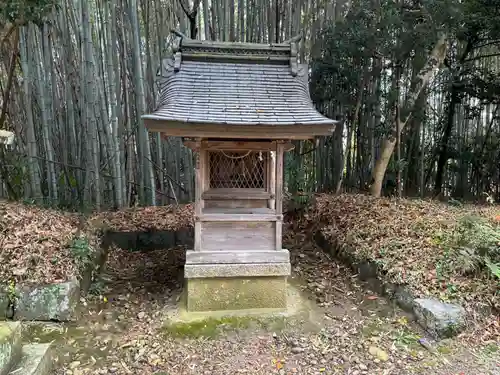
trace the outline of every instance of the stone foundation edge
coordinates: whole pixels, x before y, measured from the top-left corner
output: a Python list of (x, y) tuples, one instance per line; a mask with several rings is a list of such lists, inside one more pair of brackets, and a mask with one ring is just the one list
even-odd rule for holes
[(198, 251), (190, 250), (186, 251), (186, 264), (190, 265), (199, 264), (239, 264), (262, 263), (290, 263), (290, 252), (286, 249), (281, 250), (257, 250), (235, 251), (226, 250), (222, 251)]
[(438, 339), (448, 338), (456, 336), (466, 328), (466, 313), (462, 306), (443, 302), (431, 297), (427, 298), (419, 298), (403, 285), (387, 282), (381, 279), (378, 270), (378, 265), (374, 262), (364, 259), (359, 259), (341, 247), (339, 244), (330, 242), (320, 230), (315, 233), (314, 240), (318, 246), (358, 274), (360, 280), (368, 283), (369, 287), (378, 293), (396, 302), (403, 310), (412, 314), (416, 320), (433, 338)]
[(187, 279), (185, 288), (186, 296), (186, 307), (189, 312), (215, 311), (253, 309), (287, 309), (287, 276), (258, 276), (256, 277), (224, 277), (202, 278)]
[(289, 276), (291, 273), (291, 266), (289, 262), (284, 262), (282, 263), (253, 263), (217, 264), (185, 264), (184, 273), (185, 279), (208, 278), (223, 278), (228, 277), (233, 278), (244, 277), (242, 278), (254, 277)]

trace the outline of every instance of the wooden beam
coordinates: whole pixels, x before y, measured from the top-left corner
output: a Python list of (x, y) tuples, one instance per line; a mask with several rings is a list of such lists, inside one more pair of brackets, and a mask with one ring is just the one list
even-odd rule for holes
[[(276, 147), (275, 141), (253, 141), (249, 140), (235, 141), (226, 141), (204, 140), (201, 145), (202, 148), (206, 150), (218, 150), (237, 151), (242, 150), (246, 151), (250, 150), (259, 151), (274, 151)], [(200, 146), (193, 140), (188, 139), (183, 141), (185, 146), (192, 149), (195, 149)], [(284, 150), (287, 151), (293, 150), (294, 146), (292, 143), (289, 142), (284, 144)]]
[(283, 139), (295, 140), (304, 139), (312, 139), (316, 136), (332, 135), (335, 128), (335, 124), (285, 125), (248, 125), (197, 124), (184, 122), (168, 121), (152, 115), (150, 116), (144, 116), (145, 125), (150, 132), (160, 132), (169, 136), (188, 137), (196, 138), (200, 137), (204, 138), (259, 139), (263, 138), (276, 140)]
[(278, 221), (282, 220), (282, 215), (272, 214), (273, 213), (265, 214), (256, 213), (246, 214), (239, 214), (223, 213), (218, 214), (202, 214), (199, 216), (195, 216), (195, 222), (215, 222), (213, 221), (222, 222), (269, 222)]
[(219, 188), (217, 189), (211, 189), (203, 192), (202, 197), (204, 199), (233, 200), (238, 199), (268, 199), (272, 198), (271, 194), (265, 190), (249, 189), (241, 189)]
[(182, 58), (186, 60), (203, 60), (211, 58), (218, 58), (221, 60), (229, 60), (232, 62), (245, 62), (250, 61), (272, 63), (280, 63), (282, 64), (289, 63), (290, 58), (286, 55), (280, 56), (280, 55), (254, 54), (229, 54), (223, 51), (217, 52), (205, 52), (204, 53), (202, 49), (199, 53), (198, 51), (192, 52), (182, 52)]

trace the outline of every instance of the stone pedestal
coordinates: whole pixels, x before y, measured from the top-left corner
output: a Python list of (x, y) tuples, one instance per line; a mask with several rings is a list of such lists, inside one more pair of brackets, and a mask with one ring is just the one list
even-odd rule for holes
[[(187, 311), (208, 311), (254, 309), (287, 309), (287, 278), (290, 274), (289, 250), (279, 251), (231, 252), (205, 252), (187, 251), (185, 270)], [(233, 263), (239, 260), (246, 259), (263, 263)], [(201, 263), (204, 261), (211, 261), (214, 263)]]

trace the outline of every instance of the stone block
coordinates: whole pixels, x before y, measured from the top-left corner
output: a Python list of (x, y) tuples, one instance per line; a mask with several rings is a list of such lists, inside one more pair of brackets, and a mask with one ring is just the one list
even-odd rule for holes
[[(203, 264), (246, 264), (259, 263), (263, 264), (272, 263), (290, 263), (290, 253), (286, 248), (281, 250), (258, 250), (236, 251), (196, 251), (190, 250), (186, 251), (186, 265)], [(285, 265), (286, 270), (288, 270)]]
[(7, 318), (11, 318), (10, 314), (9, 313), (10, 300), (8, 294), (2, 290), (2, 285), (0, 285), (0, 320)]
[(282, 263), (265, 263), (243, 264), (185, 264), (184, 275), (186, 279), (199, 278), (239, 277), (253, 277), (276, 276), (289, 276), (291, 272), (291, 266), (289, 262)]
[(209, 311), (230, 310), (253, 309), (263, 308), (272, 309), (286, 309), (287, 305), (287, 280), (286, 276), (274, 276), (270, 277), (228, 277), (188, 279), (186, 283), (187, 301), (187, 311)]
[(462, 306), (449, 303), (445, 303), (433, 298), (419, 298), (414, 300), (414, 306), (413, 310), (419, 324), (423, 326), (426, 330), (436, 338), (448, 338), (454, 336), (466, 328), (466, 313)]
[(22, 375), (48, 375), (53, 374), (53, 351), (49, 342), (44, 344), (30, 344), (22, 346), (22, 357), (19, 363), (14, 368), (11, 374)]
[(18, 296), (15, 311), (15, 319), (33, 320), (48, 321), (52, 320), (59, 321), (69, 321), (75, 319), (75, 312), (79, 301), (80, 293), (80, 287), (78, 281), (74, 280), (66, 282), (42, 286), (28, 287), (21, 288), (18, 292)]
[(21, 326), (20, 322), (4, 322), (0, 324), (0, 375), (5, 375), (9, 373), (13, 364), (18, 360), (21, 354), (22, 337)]

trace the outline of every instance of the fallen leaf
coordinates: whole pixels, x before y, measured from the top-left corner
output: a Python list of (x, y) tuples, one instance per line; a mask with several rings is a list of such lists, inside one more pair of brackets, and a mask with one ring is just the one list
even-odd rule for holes
[(374, 346), (370, 346), (369, 349), (369, 353), (373, 356), (384, 362), (388, 360), (389, 359), (389, 355), (383, 350), (379, 348)]

